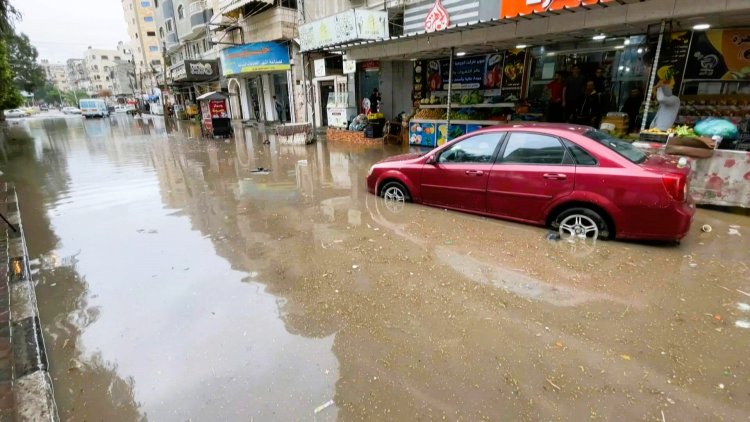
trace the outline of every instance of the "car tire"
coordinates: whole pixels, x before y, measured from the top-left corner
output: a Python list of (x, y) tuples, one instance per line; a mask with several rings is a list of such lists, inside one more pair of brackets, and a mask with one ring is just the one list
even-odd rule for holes
[(390, 181), (383, 186), (381, 190), (381, 196), (385, 199), (394, 200), (398, 202), (410, 202), (411, 200), (410, 194), (408, 190), (402, 183), (395, 181)]
[[(555, 218), (552, 225), (554, 229), (558, 230), (562, 236), (564, 231), (571, 233), (578, 229), (584, 231), (587, 236), (595, 232), (598, 239), (607, 240), (612, 237), (612, 231), (607, 219), (598, 211), (584, 207), (575, 207), (561, 211)], [(568, 230), (560, 229), (563, 224), (571, 228)], [(592, 224), (596, 226), (596, 230), (593, 232)]]

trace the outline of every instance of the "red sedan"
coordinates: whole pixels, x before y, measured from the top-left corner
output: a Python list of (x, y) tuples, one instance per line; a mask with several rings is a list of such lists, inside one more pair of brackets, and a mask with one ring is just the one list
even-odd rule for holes
[(647, 155), (626, 142), (589, 127), (560, 124), (520, 124), (493, 127), (468, 134), (427, 153), (418, 153), (392, 157), (373, 165), (367, 178), (367, 190), (390, 201), (407, 201), (555, 228), (563, 238), (608, 238), (654, 240), (679, 240), (687, 234), (695, 211), (688, 194), (688, 169), (662, 157)]

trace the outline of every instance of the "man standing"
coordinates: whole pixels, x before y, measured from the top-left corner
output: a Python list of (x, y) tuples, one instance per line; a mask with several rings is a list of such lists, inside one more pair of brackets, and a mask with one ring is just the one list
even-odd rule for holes
[(601, 94), (595, 90), (595, 81), (591, 80), (586, 83), (584, 90), (584, 95), (580, 106), (576, 111), (574, 122), (579, 124), (591, 126), (598, 129), (601, 118)]
[(662, 80), (656, 87), (656, 95), (659, 106), (656, 114), (650, 126), (652, 128), (657, 128), (662, 131), (666, 131), (673, 126), (678, 116), (681, 103), (679, 97), (673, 95), (669, 81)]
[(276, 120), (280, 122), (282, 121), (282, 117), (283, 107), (282, 103), (278, 100), (276, 96), (274, 94), (273, 98), (276, 114)]
[(373, 92), (369, 98), (370, 102), (370, 109), (372, 113), (378, 113), (380, 110), (380, 106), (381, 96), (379, 91), (376, 87), (373, 91)]
[(566, 117), (570, 119), (575, 117), (575, 114), (581, 104), (585, 83), (584, 77), (581, 74), (581, 69), (578, 65), (574, 65), (571, 70), (571, 73), (566, 80), (565, 85), (563, 99), (563, 106), (566, 111)]
[(560, 123), (565, 121), (564, 115), (563, 100), (564, 86), (560, 72), (556, 72), (552, 81), (547, 86), (549, 98), (547, 121), (552, 122)]

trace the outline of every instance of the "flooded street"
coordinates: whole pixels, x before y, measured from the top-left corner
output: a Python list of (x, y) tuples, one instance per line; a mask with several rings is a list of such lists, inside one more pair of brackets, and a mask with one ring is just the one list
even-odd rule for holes
[(587, 248), (548, 240), (544, 229), (415, 205), (393, 208), (367, 193), (364, 180), (371, 164), (406, 148), (320, 142), (306, 147), (265, 144), (254, 128), (238, 132), (234, 140), (201, 141), (195, 125), (167, 135), (160, 119), (138, 121), (125, 115), (99, 120), (75, 118), (27, 119), (15, 127), (1, 149), (3, 178), (16, 184), (37, 290), (40, 312), (60, 417), (70, 421), (301, 420), (661, 420), (750, 420), (750, 216), (700, 209), (687, 238), (679, 245), (602, 242)]

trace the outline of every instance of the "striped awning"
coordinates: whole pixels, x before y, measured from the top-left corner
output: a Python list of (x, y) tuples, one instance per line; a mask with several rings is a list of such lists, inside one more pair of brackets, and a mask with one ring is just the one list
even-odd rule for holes
[(264, 9), (274, 4), (274, 0), (222, 0), (219, 4), (220, 14), (238, 19), (241, 12), (241, 8), (248, 5), (252, 6), (256, 6), (260, 9)]

